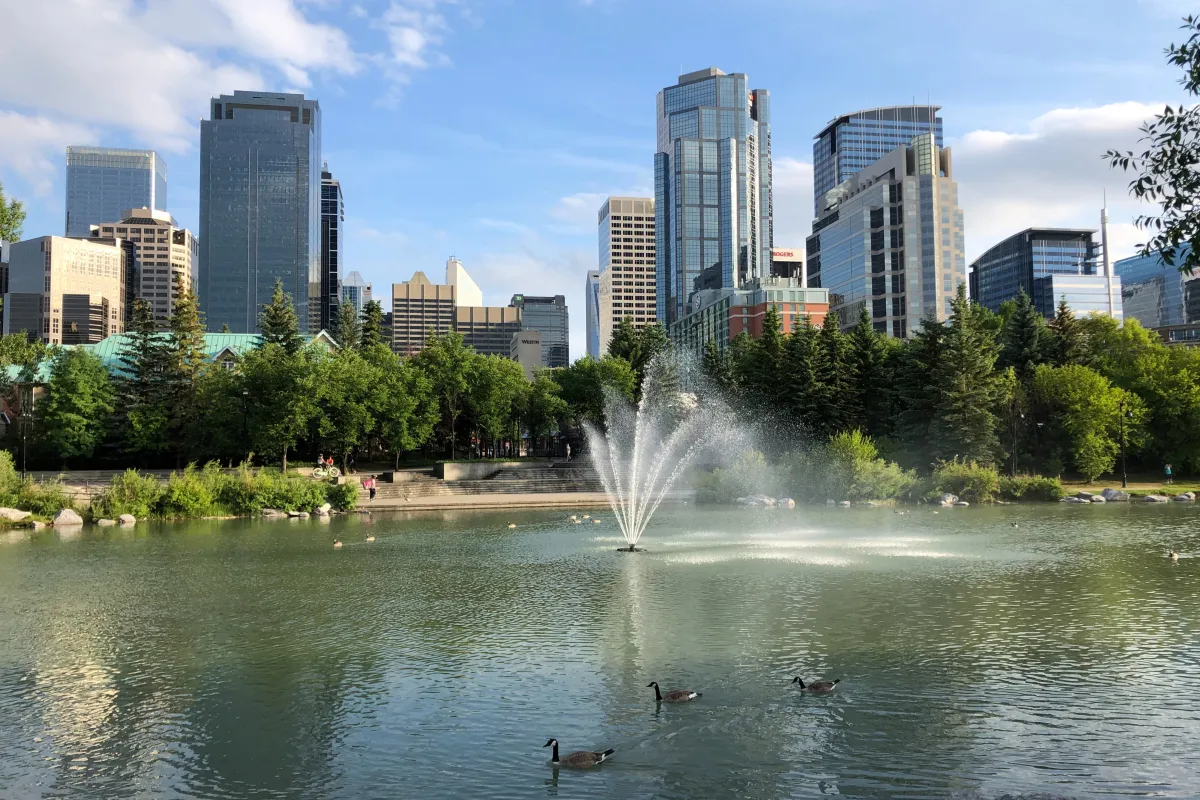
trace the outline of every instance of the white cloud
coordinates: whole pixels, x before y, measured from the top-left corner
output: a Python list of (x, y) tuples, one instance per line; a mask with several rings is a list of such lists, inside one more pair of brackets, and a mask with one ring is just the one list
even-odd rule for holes
[(382, 99), (385, 106), (398, 102), (400, 88), (411, 81), (412, 72), (449, 64), (449, 58), (437, 49), (450, 27), (439, 8), (446, 0), (391, 0), (387, 9), (371, 26), (384, 32), (388, 47), (387, 52), (373, 58), (393, 83), (393, 89)]
[(565, 225), (564, 232), (597, 235), (598, 214), (605, 201), (610, 197), (630, 197), (653, 198), (653, 191), (645, 186), (627, 190), (616, 190), (608, 192), (580, 192), (560, 198), (549, 211), (551, 217)]
[(787, 247), (803, 251), (806, 239), (811, 231), (813, 194), (813, 168), (811, 163), (788, 157), (774, 158), (772, 174), (774, 222), (773, 240), (775, 247)]
[[(30, 116), (0, 110), (0, 167), (10, 168), (26, 179), (36, 195), (46, 195), (51, 191), (52, 178), (68, 144), (87, 144), (95, 141), (95, 133), (87, 127), (72, 123), (62, 123), (43, 116)], [(50, 153), (57, 155), (58, 161), (51, 161)]]
[(1132, 219), (1149, 208), (1128, 197), (1129, 174), (1112, 170), (1102, 156), (1107, 149), (1136, 149), (1140, 125), (1163, 107), (1159, 104), (1125, 102), (1096, 107), (1055, 109), (1034, 119), (1021, 131), (975, 131), (949, 143), (953, 150), (954, 170), (965, 219), (968, 261), (1005, 237), (1031, 226), (1099, 228), (1099, 212), (1106, 192), (1110, 216), (1110, 244), (1114, 257), (1128, 256), (1147, 235), (1132, 225)]

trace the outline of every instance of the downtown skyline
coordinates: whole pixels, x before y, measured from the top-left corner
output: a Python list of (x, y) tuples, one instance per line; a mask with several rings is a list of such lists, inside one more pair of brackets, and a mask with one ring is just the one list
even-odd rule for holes
[[(533, 13), (509, 4), (382, 3), (373, 22), (361, 19), (351, 3), (272, 4), (281, 27), (290, 26), (306, 50), (251, 30), (230, 4), (214, 0), (194, 4), (197, 21), (191, 40), (169, 39), (154, 15), (170, 5), (156, 2), (128, 19), (126, 67), (160, 65), (150, 83), (173, 95), (141, 102), (118, 120), (64, 81), (71, 74), (83, 86), (110, 75), (111, 65), (85, 67), (68, 58), (54, 70), (17, 44), (0, 57), (18, 80), (0, 91), (0, 182), (30, 208), (25, 237), (60, 233), (64, 193), (62, 154), (69, 143), (156, 149), (171, 163), (170, 213), (198, 232), (199, 121), (212, 97), (235, 90), (298, 88), (321, 103), (324, 116), (323, 154), (354, 200), (346, 220), (344, 271), (356, 270), (377, 287), (408, 279), (415, 270), (435, 271), (451, 253), (462, 259), (494, 305), (515, 293), (564, 294), (572, 310), (571, 357), (584, 354), (585, 273), (596, 268), (594, 214), (609, 194), (653, 196), (654, 97), (683, 73), (712, 66), (749, 74), (754, 85), (771, 92), (775, 246), (801, 248), (812, 224), (812, 140), (833, 118), (865, 108), (928, 100), (941, 107), (947, 145), (953, 148), (965, 219), (967, 259), (1028, 226), (1094, 227), (1103, 192), (1108, 191), (1114, 258), (1130, 255), (1144, 236), (1127, 224), (1138, 209), (1125, 195), (1126, 176), (1110, 172), (1099, 156), (1105, 148), (1131, 146), (1138, 124), (1178, 92), (1160, 53), (1184, 9), (1168, 2), (1064, 4), (1048, 13), (1060, 36), (1022, 30), (1022, 3), (1003, 12), (943, 11), (944, 30), (923, 33), (910, 25), (906, 44), (891, 41), (903, 12), (878, 6), (842, 12), (817, 3), (751, 3), (758, 18), (772, 21), (762, 32), (712, 26), (716, 5), (701, 4), (695, 17), (672, 13), (674, 3), (638, 11), (642, 22), (669, 17), (681, 35), (649, 51), (638, 46), (647, 33), (631, 29), (628, 2), (567, 3)], [(56, 15), (1, 0), (20, 40), (57, 30), (65, 40), (105, 25), (77, 11)], [(856, 49), (876, 48), (869, 68), (800, 31), (813, 23), (858, 29)], [(227, 45), (212, 47), (203, 26), (223, 17), (234, 21)], [(620, 64), (605, 56), (607, 33), (626, 30)], [(190, 54), (195, 63), (170, 66), (163, 53)]]

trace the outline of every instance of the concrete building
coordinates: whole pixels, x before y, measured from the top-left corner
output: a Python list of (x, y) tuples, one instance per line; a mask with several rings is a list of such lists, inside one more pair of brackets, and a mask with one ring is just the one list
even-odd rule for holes
[[(9, 267), (9, 243), (0, 239), (0, 298), (8, 291)], [(3, 313), (3, 307), (0, 303), (0, 327), (2, 327)]]
[(666, 327), (684, 316), (688, 299), (701, 272), (710, 268), (719, 274), (721, 287), (736, 288), (767, 274), (773, 242), (772, 217), (772, 179), (769, 92), (750, 88), (746, 74), (726, 74), (714, 67), (682, 75), (676, 85), (664, 88), (657, 96), (657, 152), (655, 156), (656, 306), (657, 318)]
[(49, 344), (80, 344), (95, 343), (124, 330), (127, 254), (121, 245), (61, 237), (48, 236), (12, 243), (10, 250), (8, 291), (4, 295), (4, 335), (21, 332)]
[(600, 343), (599, 302), (599, 286), (601, 273), (597, 270), (588, 272), (585, 287), (585, 297), (586, 307), (585, 328), (586, 350), (587, 355), (597, 360), (601, 357)]
[(321, 330), (331, 329), (337, 308), (341, 301), (342, 259), (344, 239), (342, 235), (345, 219), (344, 198), (339, 181), (333, 177), (326, 162), (321, 171), (321, 241), (320, 264), (320, 303), (316, 307), (318, 314), (310, 328)]
[[(1120, 281), (1124, 317), (1135, 319), (1144, 327), (1158, 332), (1167, 343), (1200, 343), (1200, 274), (1189, 276), (1179, 271), (1177, 266), (1166, 264), (1158, 254), (1139, 255), (1115, 261), (1114, 272)], [(1184, 244), (1178, 252), (1175, 262), (1180, 263), (1190, 251), (1190, 245)]]
[(803, 251), (798, 248), (778, 248), (772, 248), (771, 255), (770, 277), (793, 279), (799, 281), (801, 286), (807, 286), (807, 276), (804, 268)]
[(364, 308), (372, 299), (372, 284), (364, 280), (359, 271), (351, 271), (342, 281), (340, 288), (341, 301), (353, 304), (361, 315)]
[(66, 205), (65, 236), (77, 238), (89, 238), (91, 226), (119, 219), (125, 210), (132, 208), (148, 208), (158, 211), (167, 211), (167, 165), (155, 151), (85, 146), (68, 146), (66, 152)]
[(179, 297), (194, 287), (198, 271), (199, 243), (191, 231), (180, 227), (169, 213), (148, 208), (137, 208), (124, 210), (117, 221), (92, 226), (90, 238), (111, 243), (114, 238), (130, 243), (135, 250), (136, 264), (132, 296), (142, 298), (149, 303), (160, 327), (165, 328)]
[(1102, 253), (1101, 243), (1095, 241), (1095, 229), (1030, 228), (1013, 235), (991, 247), (971, 264), (970, 283), (972, 300), (997, 313), (1004, 302), (1016, 299), (1022, 290), (1030, 297), (1035, 308), (1046, 318), (1054, 317), (1059, 300), (1065, 299), (1075, 314), (1109, 313), (1121, 320), (1121, 278), (1113, 278), (1114, 304), (1110, 310), (1109, 282), (1100, 264)]
[(903, 339), (911, 335), (928, 315), (941, 322), (947, 319), (958, 286), (967, 281), (962, 212), (958, 205), (958, 190), (952, 174), (951, 150), (938, 147), (934, 134), (926, 133), (897, 148), (825, 194), (806, 247), (808, 286), (829, 289), (830, 314), (835, 314), (843, 331), (857, 324), (861, 307), (869, 311), (875, 330)]
[(409, 281), (392, 285), (392, 350), (403, 356), (410, 356), (422, 351), (430, 334), (442, 335), (455, 329), (456, 287), (449, 285), (432, 283), (423, 272), (417, 271)]
[(598, 355), (606, 354), (613, 332), (623, 319), (629, 318), (636, 329), (657, 322), (656, 225), (654, 200), (647, 198), (625, 197), (609, 197), (598, 211), (599, 277), (596, 289)]
[(453, 256), (447, 260), (446, 271), (446, 284), (455, 287), (458, 304), (464, 306), (484, 306), (482, 291), (466, 271), (461, 261)]
[(570, 364), (569, 351), (569, 322), (568, 309), (563, 295), (549, 296), (513, 295), (509, 307), (521, 309), (521, 317), (524, 331), (538, 331), (542, 349), (541, 365), (550, 368), (566, 367)]
[(723, 349), (740, 333), (744, 332), (756, 339), (761, 337), (764, 316), (771, 305), (779, 309), (784, 334), (804, 324), (805, 317), (818, 327), (824, 324), (829, 308), (829, 290), (804, 288), (795, 278), (767, 277), (750, 282), (745, 288), (725, 288), (707, 289), (694, 292), (689, 300), (687, 315), (672, 325), (668, 332), (676, 346), (699, 355), (710, 339)]
[(479, 354), (509, 357), (513, 336), (523, 330), (522, 309), (512, 307), (461, 306), (455, 308), (455, 330), (463, 336), (464, 345), (471, 347)]
[(311, 305), (321, 303), (321, 117), (319, 103), (300, 94), (239, 91), (211, 99), (209, 119), (201, 122), (200, 171), (200, 298), (210, 331), (226, 325), (235, 333), (256, 333), (262, 306), (270, 300), (277, 279), (292, 298), (301, 327), (308, 330), (320, 314), (311, 314)]
[(536, 330), (525, 329), (514, 333), (511, 338), (509, 357), (521, 365), (528, 381), (533, 381), (537, 370), (545, 366), (542, 362), (543, 343), (540, 333)]
[(941, 107), (915, 105), (884, 107), (859, 111), (834, 118), (814, 139), (813, 154), (814, 178), (814, 217), (821, 217), (823, 195), (899, 147), (906, 146), (917, 136), (931, 132), (939, 149), (943, 147), (943, 121), (937, 113)]

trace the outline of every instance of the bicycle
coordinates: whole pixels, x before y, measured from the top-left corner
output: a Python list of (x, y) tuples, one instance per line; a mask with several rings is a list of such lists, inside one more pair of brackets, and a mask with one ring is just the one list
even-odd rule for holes
[(320, 479), (327, 478), (334, 479), (338, 478), (341, 474), (340, 470), (335, 466), (329, 467), (318, 467), (314, 469), (312, 474), (314, 478)]

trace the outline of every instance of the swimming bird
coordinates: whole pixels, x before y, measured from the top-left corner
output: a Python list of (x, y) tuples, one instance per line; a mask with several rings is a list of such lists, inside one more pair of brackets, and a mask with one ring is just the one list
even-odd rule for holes
[(341, 548), (343, 547), (343, 543), (339, 540), (335, 540), (332, 546), (336, 549)]
[(687, 690), (676, 690), (670, 691), (664, 695), (661, 693), (658, 682), (652, 682), (647, 685), (647, 688), (654, 687), (656, 695), (656, 702), (670, 702), (674, 703), (687, 702), (701, 697), (703, 693)]
[(1178, 561), (1179, 557), (1177, 551), (1171, 550), (1168, 555), (1168, 559), (1171, 561)]
[(365, 538), (367, 542), (374, 542), (376, 537), (373, 535), (369, 535)]
[(585, 514), (581, 517), (584, 519), (589, 519), (591, 515)]
[(595, 524), (601, 524), (601, 520), (598, 518), (597, 518), (593, 520), (594, 525)]
[(798, 683), (801, 689), (816, 694), (824, 694), (832, 692), (841, 679), (836, 679), (832, 681), (820, 681), (812, 682), (806, 685), (801, 678), (798, 676), (793, 678), (792, 683)]
[(517, 527), (515, 523), (509, 523), (507, 527), (510, 529), (514, 529)]
[(589, 768), (599, 765), (616, 751), (611, 748), (601, 752), (587, 751), (575, 751), (560, 759), (559, 754), (559, 743), (557, 739), (551, 738), (543, 747), (553, 747), (551, 763), (555, 766), (575, 768)]

